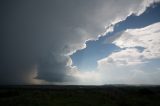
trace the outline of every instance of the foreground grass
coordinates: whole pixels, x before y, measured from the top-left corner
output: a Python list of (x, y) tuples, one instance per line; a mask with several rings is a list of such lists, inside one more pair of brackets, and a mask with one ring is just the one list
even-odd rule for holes
[(63, 87), (46, 87), (42, 89), (41, 87), (37, 88), (31, 87), (26, 87), (28, 88), (23, 87), (19, 88), (20, 87), (12, 88), (6, 88), (0, 89), (0, 106), (160, 106), (160, 87), (131, 87), (125, 86), (117, 87), (113, 86), (91, 87), (78, 87), (80, 86), (74, 87), (65, 87), (61, 86)]

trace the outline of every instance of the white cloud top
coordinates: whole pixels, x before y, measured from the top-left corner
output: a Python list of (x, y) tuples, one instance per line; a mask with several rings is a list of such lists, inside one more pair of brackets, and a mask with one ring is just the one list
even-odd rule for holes
[[(160, 79), (158, 78), (160, 75), (160, 70), (159, 72), (157, 68), (154, 68), (152, 72), (148, 72), (144, 69), (148, 67), (143, 67), (143, 65), (148, 63), (151, 59), (155, 59), (159, 58), (160, 54), (160, 34), (159, 30), (160, 26), (160, 22), (152, 25), (139, 29), (128, 29), (119, 35), (119, 38), (118, 38), (112, 42), (114, 44), (123, 49), (121, 50), (113, 53), (107, 57), (98, 61), (97, 63), (98, 63), (97, 69), (92, 72), (82, 72), (76, 68), (74, 67), (70, 69), (76, 70), (77, 71), (73, 71), (72, 75), (76, 77), (78, 81), (78, 84), (96, 84), (94, 85), (101, 84), (160, 84)], [(124, 0), (124, 2), (118, 3), (113, 3), (116, 1), (110, 2), (110, 1), (103, 5), (95, 15), (93, 19), (95, 23), (100, 29), (106, 26), (106, 33), (114, 31), (114, 24), (123, 20), (131, 14), (133, 13), (137, 15), (139, 15), (145, 11), (146, 7), (151, 6), (149, 5), (153, 3), (158, 1), (160, 0), (155, 0), (133, 1), (126, 1)], [(94, 30), (93, 32), (92, 39), (95, 39), (93, 35), (102, 33), (103, 31)], [(140, 50), (136, 47), (140, 47), (144, 48), (144, 50)], [(96, 19), (100, 19), (99, 23)], [(84, 32), (87, 32), (87, 28), (86, 31)]]
[[(113, 42), (115, 44), (121, 48), (126, 48), (141, 47), (145, 48), (143, 52), (141, 53), (139, 52), (143, 58), (147, 59), (160, 58), (160, 22), (158, 23), (156, 23), (152, 25), (148, 26), (144, 28), (138, 29), (129, 29), (123, 32), (121, 36), (120, 34), (120, 37)], [(130, 55), (135, 55), (133, 51), (133, 54), (131, 51)]]
[[(156, 23), (151, 25), (144, 28), (138, 29), (129, 29), (125, 31), (121, 34), (119, 38), (116, 39), (113, 43), (122, 48), (122, 50), (113, 53), (107, 57), (98, 61), (98, 67), (97, 72), (102, 74), (101, 75), (104, 82), (104, 83), (127, 84), (160, 84), (160, 73), (159, 66), (155, 66), (153, 67), (149, 64), (155, 61), (154, 59), (159, 59), (160, 57), (160, 23)], [(145, 48), (144, 50), (140, 50), (136, 47), (141, 47)]]
[[(128, 29), (125, 31), (116, 39), (111, 43), (115, 44), (121, 48), (123, 48), (119, 51), (113, 52), (112, 54), (105, 58), (98, 61), (98, 65), (97, 69), (93, 71), (83, 72), (79, 71), (75, 66), (72, 71), (71, 75), (75, 76), (78, 80), (78, 84), (91, 84), (95, 85), (104, 84), (153, 84), (160, 84), (160, 72), (159, 65), (152, 66), (152, 64), (154, 64), (156, 58), (156, 65), (160, 63), (157, 63), (157, 59), (159, 59), (160, 55), (160, 29), (159, 31), (160, 26), (160, 22), (157, 23), (153, 24), (143, 28), (137, 29)], [(141, 49), (137, 47), (141, 47), (145, 49), (139, 50)]]

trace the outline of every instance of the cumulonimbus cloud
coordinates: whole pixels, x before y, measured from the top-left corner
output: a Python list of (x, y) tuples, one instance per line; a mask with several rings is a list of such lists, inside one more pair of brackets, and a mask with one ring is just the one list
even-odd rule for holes
[[(3, 52), (1, 52), (1, 58), (0, 63), (2, 63), (0, 69), (1, 67), (0, 75), (5, 77), (1, 77), (0, 83), (12, 83), (27, 82), (28, 76), (33, 76), (31, 71), (36, 70), (36, 79), (39, 79), (47, 81), (52, 82), (76, 81), (76, 78), (71, 76), (67, 70), (72, 69), (72, 65), (67, 65), (70, 59), (70, 55), (77, 50), (85, 48), (85, 41), (90, 40), (97, 39), (98, 36), (105, 32), (105, 27), (123, 20), (132, 13), (139, 14), (145, 11), (145, 8), (158, 0), (141, 0), (143, 1), (137, 0), (131, 1), (125, 0), (119, 1), (115, 0), (100, 0), (102, 1), (94, 0), (53, 0), (46, 1), (40, 0), (34, 1), (30, 0), (24, 1), (17, 0), (15, 1), (9, 0), (5, 0), (0, 2), (2, 9), (2, 15), (1, 19), (2, 23), (2, 44), (0, 47)], [(36, 69), (32, 68), (36, 65)]]

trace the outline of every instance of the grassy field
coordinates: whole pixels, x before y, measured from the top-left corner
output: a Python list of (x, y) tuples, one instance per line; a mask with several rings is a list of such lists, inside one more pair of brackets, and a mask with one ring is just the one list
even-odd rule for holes
[(3, 86), (1, 87), (0, 88), (0, 106), (160, 106), (160, 86)]

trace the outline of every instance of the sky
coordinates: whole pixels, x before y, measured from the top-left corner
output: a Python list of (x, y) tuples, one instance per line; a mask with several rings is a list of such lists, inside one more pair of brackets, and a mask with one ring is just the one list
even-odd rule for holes
[(159, 14), (160, 6), (160, 1), (158, 0), (114, 0), (46, 0), (48, 1), (40, 0), (0, 0), (1, 14), (1, 37), (0, 50), (1, 48), (0, 57), (0, 84), (49, 84), (92, 85), (117, 84), (145, 84), (160, 85), (160, 12)]
[(160, 8), (160, 4), (155, 4), (154, 6), (148, 7), (144, 13), (138, 16), (134, 15), (134, 14), (129, 16), (123, 21), (116, 24), (114, 28), (114, 31), (110, 33), (108, 33), (104, 36), (99, 38), (98, 40), (94, 41), (89, 41), (86, 43), (87, 47), (85, 49), (77, 51), (76, 53), (71, 56), (72, 60), (73, 60), (73, 64), (75, 64), (79, 69), (83, 71), (88, 70), (93, 70), (97, 67), (97, 63), (96, 62), (101, 59), (112, 53), (112, 52), (120, 50), (120, 48), (114, 44), (110, 43), (112, 41), (106, 41), (104, 40), (108, 39), (113, 36), (116, 36), (116, 33), (121, 32), (127, 29), (130, 29), (141, 28), (149, 25), (160, 21), (160, 16), (159, 12)]

